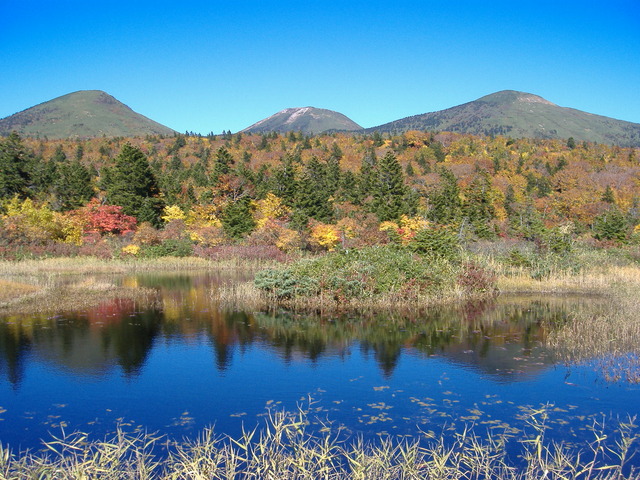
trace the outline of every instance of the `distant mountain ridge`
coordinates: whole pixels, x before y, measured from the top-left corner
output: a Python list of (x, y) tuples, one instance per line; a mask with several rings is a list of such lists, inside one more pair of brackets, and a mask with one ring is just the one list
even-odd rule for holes
[(172, 129), (160, 124), (136, 112), (107, 93), (97, 90), (84, 90), (64, 95), (32, 107), (0, 120), (0, 135), (6, 135), (14, 131), (23, 136), (46, 137), (50, 139), (108, 137), (122, 136), (127, 137), (161, 134), (170, 135), (176, 132)]
[[(244, 129), (242, 133), (286, 133), (293, 131), (311, 135), (334, 132), (386, 133), (399, 134), (410, 130), (429, 131), (448, 131), (478, 135), (502, 135), (519, 138), (566, 139), (572, 137), (577, 141), (587, 141), (617, 145), (623, 147), (640, 147), (640, 124), (615, 119), (557, 105), (537, 95), (511, 90), (504, 90), (480, 98), (476, 100), (443, 110), (406, 117), (381, 125), (365, 129), (341, 113), (314, 107), (287, 108)], [(175, 131), (136, 112), (103, 91), (85, 90), (68, 94), (32, 107), (0, 120), (0, 135), (7, 135), (13, 131), (23, 136), (46, 137), (51, 139), (106, 137), (130, 137), (160, 134), (173, 135)]]
[(411, 130), (448, 131), (478, 135), (502, 135), (520, 138), (566, 139), (572, 137), (576, 140), (583, 140), (629, 147), (640, 147), (640, 124), (610, 118), (556, 105), (539, 96), (528, 93), (509, 90), (505, 90), (482, 97), (474, 101), (443, 110), (407, 117), (378, 126), (366, 129), (365, 132), (400, 133)]
[(273, 132), (286, 133), (291, 131), (300, 132), (307, 134), (318, 134), (331, 131), (359, 131), (363, 129), (362, 127), (341, 113), (329, 110), (312, 107), (302, 107), (300, 108), (287, 108), (244, 129), (242, 132), (247, 133), (262, 133)]

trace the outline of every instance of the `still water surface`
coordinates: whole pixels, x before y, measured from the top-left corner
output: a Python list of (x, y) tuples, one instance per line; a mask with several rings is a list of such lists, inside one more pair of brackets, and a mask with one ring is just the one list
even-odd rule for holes
[(300, 316), (220, 311), (211, 294), (220, 284), (235, 280), (209, 275), (147, 275), (120, 279), (124, 284), (151, 287), (158, 293), (153, 305), (140, 305), (128, 300), (112, 300), (86, 312), (55, 312), (37, 317), (15, 317), (0, 319), (0, 442), (19, 449), (39, 447), (41, 439), (76, 429), (93, 433), (97, 439), (120, 425), (129, 430), (157, 431), (175, 438), (196, 435), (204, 426), (215, 425), (217, 432), (238, 435), (244, 425), (254, 427), (269, 408), (294, 410), (299, 404), (367, 439), (386, 434), (415, 435), (420, 432), (452, 434), (467, 424), (475, 424), (476, 431), (523, 435), (528, 410), (547, 405), (551, 437), (582, 445), (593, 438), (588, 427), (596, 421), (612, 425), (640, 412), (640, 389), (637, 384), (607, 382), (592, 365), (568, 366), (556, 363), (543, 344), (549, 329), (561, 324), (573, 310), (605, 308), (595, 299), (522, 297), (437, 309), (417, 317), (319, 320)]

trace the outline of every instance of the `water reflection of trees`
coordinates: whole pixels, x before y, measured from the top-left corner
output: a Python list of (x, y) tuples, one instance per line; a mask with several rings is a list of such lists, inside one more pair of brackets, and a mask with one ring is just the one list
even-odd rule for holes
[(355, 345), (365, 355), (372, 355), (386, 377), (392, 376), (403, 353), (408, 351), (423, 356), (438, 356), (509, 382), (518, 375), (534, 374), (550, 362), (541, 347), (550, 325), (562, 324), (571, 310), (592, 307), (585, 304), (582, 308), (575, 300), (552, 298), (504, 299), (431, 309), (419, 315), (379, 314), (363, 318), (316, 318), (291, 314), (223, 312), (210, 291), (223, 280), (215, 276), (137, 277), (125, 281), (157, 290), (157, 299), (150, 305), (142, 305), (130, 300), (111, 300), (90, 311), (37, 317), (7, 319), (0, 323), (0, 372), (15, 386), (19, 385), (27, 362), (31, 356), (81, 375), (102, 376), (118, 367), (125, 376), (135, 375), (142, 369), (158, 339), (163, 338), (167, 341), (188, 342), (190, 338), (203, 336), (209, 340), (216, 370), (223, 371), (233, 363), (235, 350), (241, 351), (257, 342), (277, 353), (287, 363), (305, 359), (316, 363), (329, 356), (346, 356)]

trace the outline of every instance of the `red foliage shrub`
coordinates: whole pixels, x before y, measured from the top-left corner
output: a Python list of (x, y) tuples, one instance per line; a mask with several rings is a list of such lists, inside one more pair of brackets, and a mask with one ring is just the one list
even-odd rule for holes
[(468, 262), (463, 265), (463, 271), (458, 275), (457, 282), (466, 292), (485, 292), (487, 293), (496, 291), (495, 282), (496, 278), (494, 273), (487, 270), (481, 266), (474, 262)]
[(79, 217), (84, 227), (84, 231), (88, 233), (111, 234), (124, 234), (135, 230), (137, 221), (135, 217), (129, 216), (122, 213), (122, 207), (115, 205), (101, 205), (97, 199), (93, 199), (88, 204), (81, 208), (72, 212)]

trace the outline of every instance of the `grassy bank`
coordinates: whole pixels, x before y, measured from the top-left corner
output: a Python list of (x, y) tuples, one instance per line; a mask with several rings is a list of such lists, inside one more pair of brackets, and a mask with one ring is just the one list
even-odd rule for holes
[(192, 257), (165, 257), (154, 259), (102, 259), (91, 257), (75, 257), (71, 258), (57, 258), (33, 259), (18, 261), (0, 261), (0, 315), (41, 313), (85, 309), (114, 298), (124, 298), (148, 303), (154, 300), (154, 293), (151, 289), (124, 287), (114, 280), (114, 276), (129, 274), (156, 272), (176, 273), (180, 272), (217, 271), (254, 271), (273, 265), (273, 261), (235, 257), (214, 260)]
[(122, 259), (102, 259), (94, 257), (56, 257), (52, 258), (34, 259), (15, 261), (0, 261), (0, 277), (7, 277), (50, 274), (60, 275), (81, 274), (147, 272), (152, 271), (186, 271), (215, 269), (220, 270), (235, 270), (239, 269), (256, 270), (275, 264), (273, 261), (260, 259), (248, 259), (240, 257), (223, 258), (214, 260), (197, 257), (162, 257), (151, 259), (126, 258)]
[[(527, 479), (551, 478), (572, 479), (640, 479), (640, 475), (626, 464), (634, 450), (635, 425), (621, 423), (613, 436), (604, 435), (600, 425), (586, 425), (593, 433), (593, 439), (580, 450), (545, 440), (545, 408), (531, 414), (527, 422), (530, 428), (517, 439), (506, 435), (489, 436), (477, 434), (471, 426), (460, 432), (453, 440), (435, 439), (426, 435), (412, 440), (390, 437), (374, 442), (343, 438), (339, 429), (328, 424), (318, 433), (308, 431), (309, 420), (305, 412), (294, 414), (270, 412), (264, 425), (237, 438), (216, 435), (213, 429), (207, 429), (194, 439), (172, 441), (149, 434), (128, 434), (121, 431), (102, 441), (91, 441), (86, 434), (77, 433), (45, 443), (45, 453), (23, 452), (13, 454), (5, 447), (0, 447), (0, 477), (9, 480), (18, 480), (38, 478), (75, 479), (81, 478), (190, 479), (360, 479), (364, 480), (393, 479), (452, 479), (456, 478)], [(162, 457), (155, 455), (160, 449), (164, 451)]]

